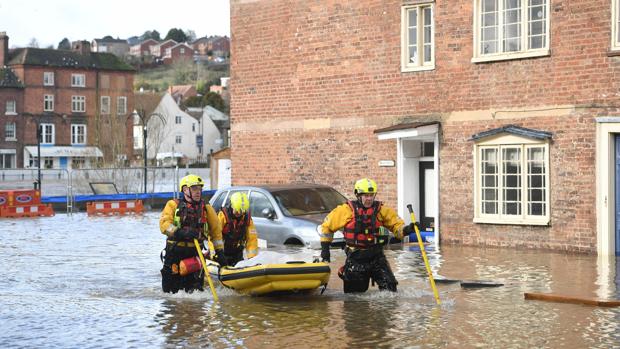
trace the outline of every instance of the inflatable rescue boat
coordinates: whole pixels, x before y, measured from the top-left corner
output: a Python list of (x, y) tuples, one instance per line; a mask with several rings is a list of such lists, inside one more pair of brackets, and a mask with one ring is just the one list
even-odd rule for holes
[(221, 284), (242, 294), (257, 295), (266, 295), (272, 293), (287, 293), (308, 292), (323, 286), (327, 285), (331, 271), (328, 263), (320, 262), (289, 261), (285, 263), (265, 264), (260, 264), (251, 266), (233, 267), (225, 267), (219, 268), (215, 263), (209, 263), (209, 270), (211, 275), (215, 278), (219, 280)]

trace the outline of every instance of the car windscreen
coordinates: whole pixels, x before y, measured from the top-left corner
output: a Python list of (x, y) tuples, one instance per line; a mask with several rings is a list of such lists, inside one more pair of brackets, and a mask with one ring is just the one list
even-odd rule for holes
[(337, 191), (331, 188), (291, 188), (293, 189), (279, 190), (271, 193), (283, 212), (286, 216), (298, 216), (323, 213), (328, 213), (337, 206), (347, 201), (345, 197)]

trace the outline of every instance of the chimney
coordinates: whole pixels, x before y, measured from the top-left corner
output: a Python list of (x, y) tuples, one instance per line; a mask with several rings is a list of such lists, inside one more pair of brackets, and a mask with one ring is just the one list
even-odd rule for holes
[(6, 34), (6, 32), (2, 31), (4, 32), (0, 32), (0, 68), (4, 67), (8, 62), (8, 48), (9, 38)]
[(91, 50), (90, 47), (90, 42), (83, 40), (81, 41), (76, 41), (72, 42), (72, 50), (79, 53), (83, 55), (88, 54), (89, 54)]

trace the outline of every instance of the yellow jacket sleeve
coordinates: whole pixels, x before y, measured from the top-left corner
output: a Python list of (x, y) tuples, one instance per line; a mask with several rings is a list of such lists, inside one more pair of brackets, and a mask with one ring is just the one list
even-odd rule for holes
[(321, 242), (333, 242), (333, 233), (343, 228), (353, 217), (353, 213), (351, 209), (347, 203), (338, 206), (331, 211), (326, 217), (320, 227), (321, 232), (320, 237)]
[(258, 253), (258, 238), (256, 230), (253, 221), (250, 216), (246, 237), (246, 252), (247, 258), (255, 257)]
[(396, 211), (391, 208), (382, 205), (378, 215), (378, 219), (382, 222), (382, 225), (392, 232), (396, 238), (401, 239), (403, 238), (403, 229), (405, 226), (405, 222), (397, 215)]
[(177, 203), (173, 200), (169, 200), (160, 215), (159, 225), (161, 233), (168, 237), (172, 238), (177, 228), (174, 224), (174, 215), (177, 207)]
[(205, 208), (207, 212), (207, 222), (209, 231), (204, 233), (208, 235), (213, 245), (216, 250), (223, 249), (224, 247), (222, 236), (222, 226), (218, 217), (215, 211), (211, 205), (207, 204)]

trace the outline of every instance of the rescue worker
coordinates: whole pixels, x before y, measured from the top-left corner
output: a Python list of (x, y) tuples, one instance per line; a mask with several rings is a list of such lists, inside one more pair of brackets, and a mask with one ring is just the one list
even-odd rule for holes
[(202, 199), (202, 191), (204, 183), (201, 177), (191, 174), (182, 178), (180, 182), (181, 199), (169, 200), (161, 214), (159, 223), (161, 232), (167, 237), (165, 252), (163, 259), (164, 265), (161, 271), (162, 277), (162, 288), (165, 293), (177, 293), (181, 288), (190, 294), (194, 289), (203, 290), (204, 273), (201, 269), (184, 276), (181, 275), (179, 264), (184, 259), (199, 256), (194, 243), (194, 239), (198, 239), (200, 246), (204, 249), (204, 243), (208, 236), (213, 244), (218, 262), (223, 260), (223, 245), (221, 229), (217, 215), (212, 207)]
[(226, 265), (233, 266), (238, 262), (243, 260), (243, 250), (245, 249), (247, 258), (251, 258), (257, 255), (258, 251), (258, 243), (257, 234), (249, 209), (249, 200), (247, 194), (242, 192), (236, 192), (230, 196), (229, 204), (220, 211), (218, 215), (219, 220), (222, 227), (222, 234), (224, 242), (224, 254)]
[(377, 186), (374, 180), (364, 178), (355, 182), (354, 193), (357, 199), (338, 206), (331, 211), (325, 219), (321, 226), (321, 257), (323, 261), (330, 262), (330, 252), (329, 248), (332, 241), (334, 232), (342, 229), (346, 245), (345, 249), (346, 257), (345, 265), (339, 274), (343, 280), (345, 293), (358, 292), (364, 292), (368, 289), (370, 277), (377, 284), (380, 290), (397, 291), (397, 281), (383, 252), (383, 245), (389, 242), (388, 230), (393, 232), (396, 238), (402, 239), (403, 236), (413, 231), (413, 224), (406, 225), (393, 209), (386, 207), (380, 201), (376, 201)]

